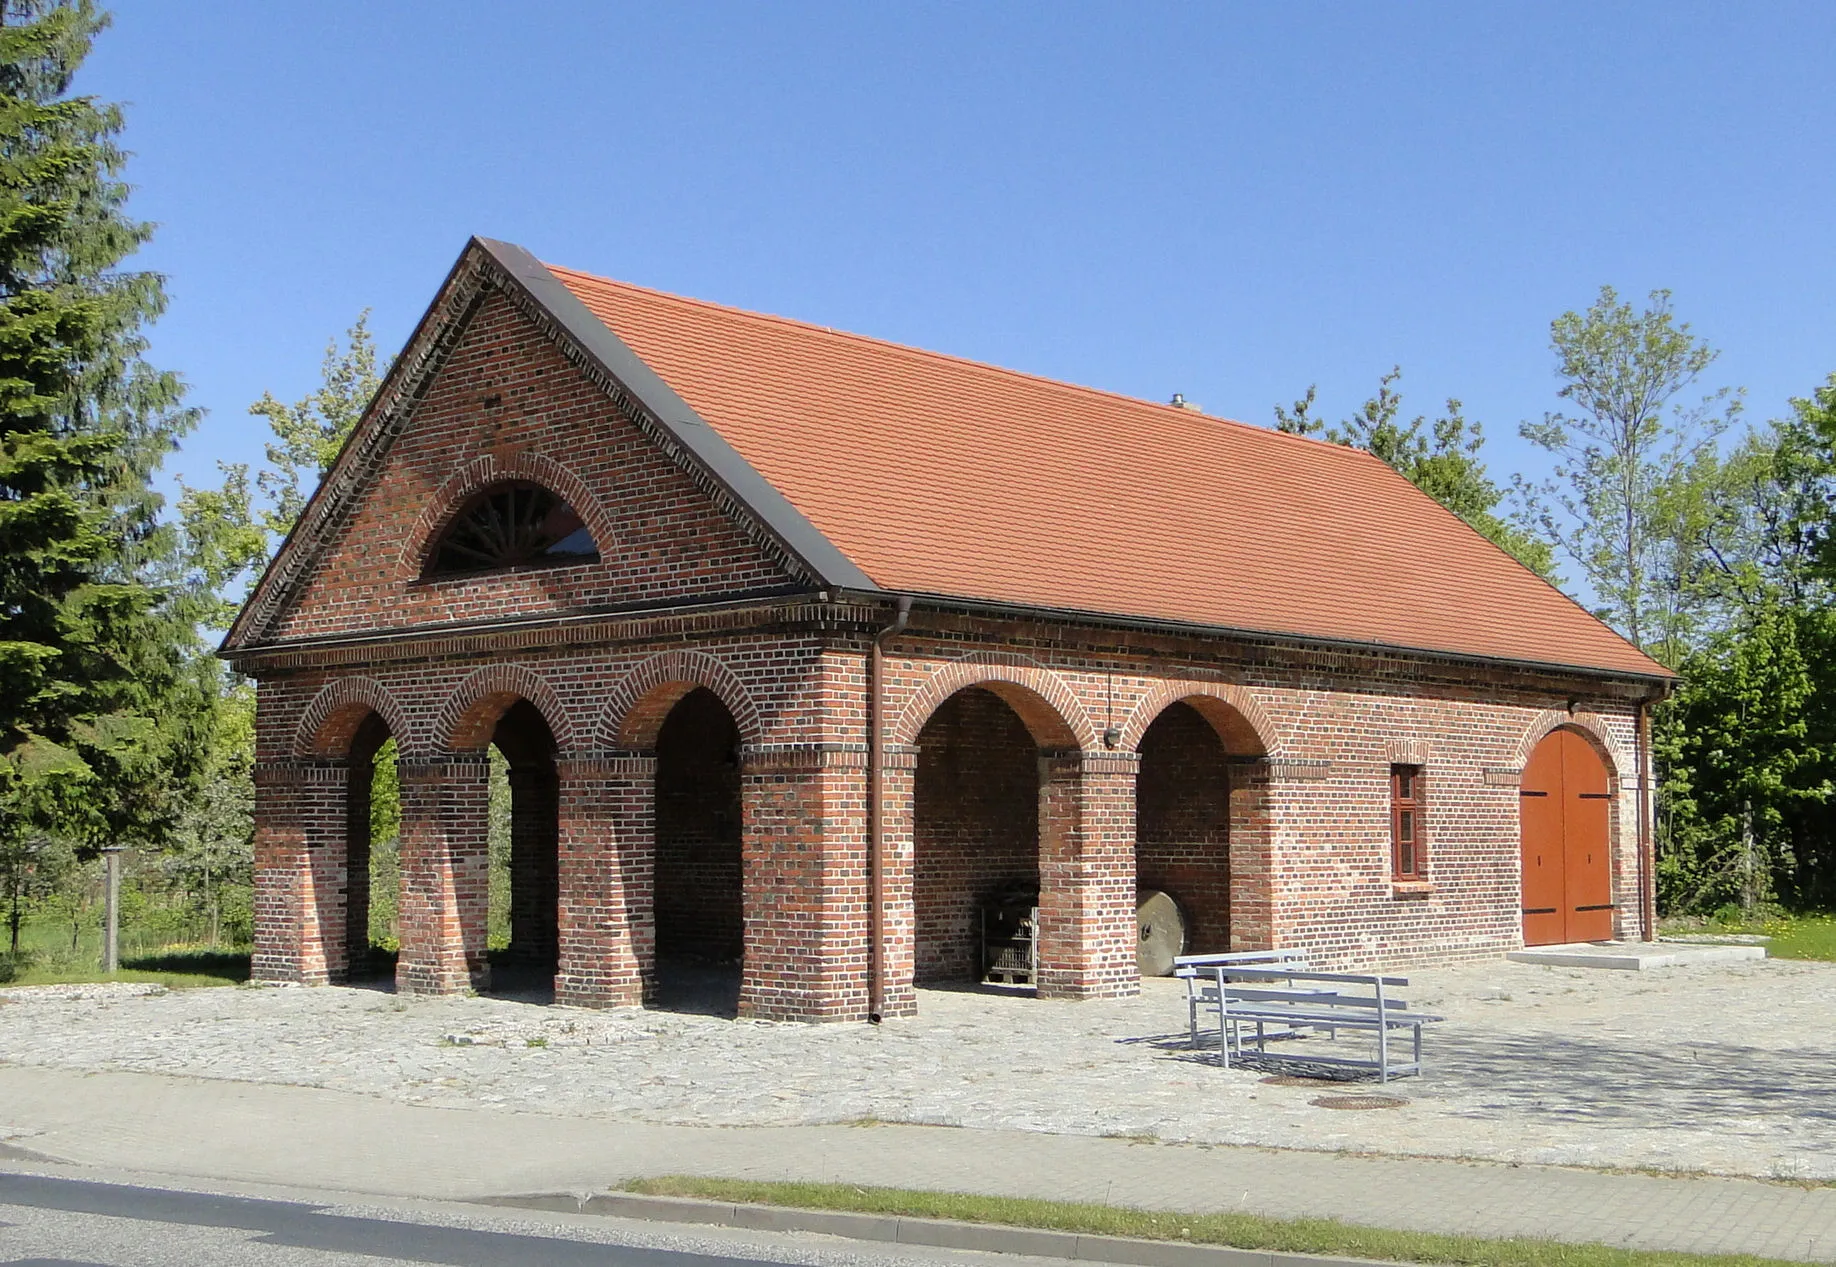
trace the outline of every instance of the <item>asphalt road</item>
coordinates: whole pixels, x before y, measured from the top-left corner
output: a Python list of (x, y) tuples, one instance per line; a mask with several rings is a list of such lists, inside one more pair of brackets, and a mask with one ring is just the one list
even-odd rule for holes
[[(754, 1263), (814, 1267), (955, 1267), (993, 1261), (987, 1256), (878, 1247), (820, 1238), (734, 1233), (585, 1218), (429, 1206), (376, 1208), (185, 1191), (21, 1173), (0, 1173), (0, 1267), (321, 1267), (390, 1264), (448, 1264), (463, 1267), (737, 1267)], [(1038, 1263), (1045, 1260), (1003, 1258), (1004, 1263)]]

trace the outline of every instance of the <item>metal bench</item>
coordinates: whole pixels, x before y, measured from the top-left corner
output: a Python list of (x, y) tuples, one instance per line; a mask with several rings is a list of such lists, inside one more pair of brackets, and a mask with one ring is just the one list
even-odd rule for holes
[(1288, 966), (1303, 970), (1308, 966), (1304, 953), (1297, 950), (1259, 950), (1255, 951), (1176, 956), (1174, 975), (1186, 983), (1189, 1018), (1189, 1033), (1192, 1046), (1199, 1046), (1199, 1013), (1205, 1011), (1219, 1016), (1221, 1025), (1219, 982), (1213, 971), (1220, 967), (1265, 967)]
[[(1188, 976), (1189, 1000), (1198, 999), (1218, 1015), (1218, 1039), (1221, 1058), (1227, 1068), (1234, 1053), (1241, 1060), (1250, 1028), (1258, 1055), (1267, 1056), (1267, 1040), (1321, 1030), (1336, 1038), (1339, 1029), (1372, 1031), (1376, 1041), (1375, 1059), (1314, 1052), (1282, 1052), (1280, 1058), (1310, 1064), (1375, 1070), (1383, 1083), (1396, 1076), (1420, 1075), (1422, 1064), (1422, 1027), (1443, 1017), (1409, 1011), (1407, 1001), (1388, 991), (1409, 985), (1406, 978), (1358, 974), (1314, 972), (1292, 962), (1261, 965), (1242, 962), (1182, 965), (1175, 970)], [(1408, 1030), (1412, 1038), (1412, 1059), (1393, 1062), (1388, 1039), (1392, 1030)], [(1197, 1013), (1200, 1005), (1194, 1002), (1189, 1009), (1193, 1046), (1198, 1046)], [(1194, 981), (1210, 978), (1195, 990)]]

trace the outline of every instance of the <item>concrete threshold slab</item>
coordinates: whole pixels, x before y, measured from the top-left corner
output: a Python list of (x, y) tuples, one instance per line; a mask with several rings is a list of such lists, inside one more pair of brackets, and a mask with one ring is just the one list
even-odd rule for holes
[(1686, 943), (1679, 942), (1586, 942), (1580, 943), (1529, 947), (1507, 953), (1506, 959), (1514, 962), (1552, 966), (1638, 971), (1657, 968), (1763, 959), (1766, 955), (1765, 947), (1758, 945)]
[(812, 1233), (882, 1243), (1123, 1265), (1127, 1267), (1374, 1267), (1371, 1260), (1107, 1236), (936, 1219), (793, 1208), (614, 1192), (589, 1195), (554, 1193), (481, 1198), (473, 1204), (687, 1224), (713, 1225), (759, 1231)]

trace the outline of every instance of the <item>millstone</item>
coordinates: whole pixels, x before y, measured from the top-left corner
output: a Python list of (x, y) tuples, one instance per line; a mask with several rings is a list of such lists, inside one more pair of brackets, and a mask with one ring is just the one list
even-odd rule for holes
[(1159, 890), (1142, 890), (1137, 893), (1139, 938), (1138, 947), (1138, 968), (1143, 977), (1167, 976), (1173, 972), (1175, 956), (1184, 952), (1186, 939), (1185, 924), (1179, 907), (1171, 896)]

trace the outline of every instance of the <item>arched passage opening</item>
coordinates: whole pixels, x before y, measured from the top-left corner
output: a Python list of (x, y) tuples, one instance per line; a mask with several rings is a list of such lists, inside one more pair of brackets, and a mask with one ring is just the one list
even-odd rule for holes
[[(440, 812), (452, 859), (451, 900), (455, 900), (466, 969), (474, 989), (542, 1001), (551, 1000), (558, 961), (560, 783), (555, 759), (560, 746), (548, 714), (522, 692), (543, 693), (539, 680), (497, 674), (467, 682), (449, 706), (450, 722), (439, 728), (451, 757), (444, 793), (448, 807)], [(439, 909), (442, 880), (433, 876), (432, 904)]]
[(310, 705), (295, 737), (295, 753), (317, 773), (302, 788), (298, 810), (312, 861), (309, 869), (311, 926), (303, 931), (299, 953), (322, 964), (323, 980), (340, 983), (388, 974), (397, 944), (400, 895), (399, 845), (401, 814), (396, 773), (397, 741), (389, 719), (400, 717), (386, 691), (373, 681), (356, 677), (329, 684)]
[(915, 983), (921, 985), (986, 980), (1033, 984), (1038, 927), (1029, 912), (1040, 905), (1040, 742), (1014, 706), (993, 688), (976, 686), (956, 691), (935, 710), (918, 734), (913, 793), (912, 887)]
[(498, 718), (490, 745), (499, 756), (492, 763), (490, 811), (488, 944), (493, 953), (492, 989), (522, 993), (551, 988), (558, 952), (558, 900), (559, 782), (555, 763), (556, 741), (539, 708), (519, 698)]
[(1140, 742), (1141, 762), (1137, 778), (1136, 887), (1140, 918), (1139, 968), (1144, 976), (1169, 973), (1174, 955), (1224, 952), (1230, 946), (1230, 798), (1228, 757), (1219, 735), (1194, 708), (1182, 702), (1170, 705), (1149, 725)]
[(400, 863), (401, 805), (397, 764), (398, 747), (383, 718), (370, 711), (355, 730), (348, 755), (345, 828), (345, 943), (348, 980), (359, 981), (392, 976), (400, 940)]
[(1267, 755), (1261, 735), (1234, 705), (1213, 695), (1191, 694), (1168, 702), (1141, 731), (1136, 789), (1136, 878), (1140, 970), (1144, 976), (1171, 973), (1173, 956), (1262, 948), (1268, 936), (1259, 887), (1266, 884), (1266, 823), (1257, 759)]
[(1523, 937), (1528, 946), (1612, 939), (1614, 932), (1611, 855), (1612, 803), (1610, 775), (1605, 761), (1582, 731), (1563, 726), (1550, 732), (1537, 745), (1525, 766), (1520, 785)]
[(741, 732), (730, 710), (712, 690), (695, 686), (674, 702), (656, 733), (654, 907), (658, 1006), (732, 1015), (737, 1009), (745, 947), (742, 797), (740, 762)]

